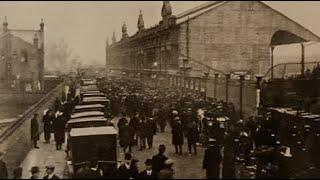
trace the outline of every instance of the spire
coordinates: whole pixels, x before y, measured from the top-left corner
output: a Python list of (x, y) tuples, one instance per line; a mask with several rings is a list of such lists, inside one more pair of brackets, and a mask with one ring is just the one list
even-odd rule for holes
[(40, 29), (40, 31), (44, 31), (44, 22), (43, 18), (41, 18)]
[(110, 46), (109, 45), (109, 39), (107, 37), (106, 42), (106, 47)]
[(139, 31), (143, 30), (144, 28), (144, 23), (142, 11), (141, 9), (140, 12), (137, 25)]
[(7, 16), (4, 17), (3, 28), (3, 32), (7, 32), (8, 31), (8, 27)]
[(38, 39), (39, 41), (37, 34), (35, 34), (34, 36), (34, 40), (33, 38), (35, 48), (39, 49), (38, 48), (38, 41), (39, 43)]
[(170, 1), (163, 1), (163, 5), (162, 7), (161, 14), (163, 19), (168, 17), (172, 15), (172, 11), (170, 3)]
[(113, 31), (112, 42), (113, 43), (117, 42), (116, 41), (116, 38), (115, 31)]
[(127, 27), (124, 21), (122, 28), (122, 38), (127, 38), (127, 36), (128, 38)]

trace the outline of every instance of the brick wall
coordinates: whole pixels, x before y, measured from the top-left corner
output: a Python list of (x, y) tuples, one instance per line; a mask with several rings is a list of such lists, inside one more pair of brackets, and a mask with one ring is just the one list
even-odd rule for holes
[(46, 108), (47, 109), (52, 106), (56, 97), (61, 97), (63, 89), (63, 85), (59, 85), (45, 96), (37, 107), (31, 107), (31, 109), (28, 109), (29, 113), (19, 121), (23, 122), (13, 133), (1, 142), (0, 147), (0, 151), (4, 152), (3, 160), (7, 163), (7, 167), (11, 178), (14, 168), (19, 166), (31, 148), (30, 129), (30, 122), (33, 116), (33, 114), (37, 112), (39, 115), (40, 130), (43, 130), (42, 126), (43, 126), (42, 122), (43, 112)]
[[(270, 65), (270, 50), (271, 40), (274, 34), (280, 30), (292, 33), (305, 39), (310, 40), (315, 38), (312, 33), (283, 15), (270, 8), (264, 4), (257, 1), (252, 2), (248, 1), (230, 1), (212, 9), (193, 19), (190, 19), (189, 23), (190, 57), (195, 60), (200, 61), (214, 68), (225, 72), (229, 71), (246, 70), (251, 71), (252, 74), (264, 74)], [(180, 53), (185, 54), (186, 50), (186, 35), (187, 23), (180, 24), (179, 45)], [(194, 70), (204, 70), (203, 67), (191, 62)], [(253, 10), (249, 9), (251, 5)]]

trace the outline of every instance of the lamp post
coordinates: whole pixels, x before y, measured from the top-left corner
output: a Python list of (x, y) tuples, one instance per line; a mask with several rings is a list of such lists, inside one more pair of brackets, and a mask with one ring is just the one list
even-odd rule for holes
[(261, 81), (263, 76), (261, 75), (256, 75), (256, 94), (257, 92), (256, 97), (256, 103), (257, 111), (257, 115), (259, 115), (259, 111), (261, 106)]
[(243, 115), (242, 111), (243, 107), (242, 108), (243, 104), (242, 106), (243, 102), (242, 104), (243, 98), (243, 88), (244, 74), (240, 74), (239, 77), (240, 75), (240, 90), (239, 94), (240, 92), (239, 96), (240, 100), (239, 98), (239, 107), (240, 119), (243, 119)]
[(209, 76), (209, 72), (205, 72), (204, 75), (205, 86), (204, 91), (204, 98), (206, 101), (207, 95), (207, 81)]

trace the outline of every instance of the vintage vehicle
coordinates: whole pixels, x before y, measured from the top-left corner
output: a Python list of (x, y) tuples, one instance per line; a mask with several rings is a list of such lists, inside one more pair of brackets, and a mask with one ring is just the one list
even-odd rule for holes
[(76, 177), (78, 171), (85, 163), (90, 162), (96, 162), (101, 169), (104, 176), (106, 176), (111, 173), (115, 171), (118, 165), (117, 156), (117, 131), (114, 127), (110, 126), (106, 126), (104, 127), (99, 127), (77, 128), (72, 128), (69, 134), (68, 141), (68, 152), (70, 157), (70, 161), (68, 161), (69, 168), (71, 176)]
[(98, 111), (87, 111), (83, 112), (75, 113), (71, 115), (71, 119), (79, 118), (84, 117), (104, 117), (104, 112)]
[(93, 92), (87, 91), (89, 92), (85, 92), (81, 94), (83, 98), (84, 97), (105, 97), (105, 94), (101, 92)]
[(67, 129), (70, 130), (73, 128), (79, 128), (94, 127), (109, 126), (113, 126), (113, 125), (108, 119), (100, 117), (85, 117), (81, 118), (78, 118), (72, 119), (67, 122)]
[(82, 105), (95, 104), (109, 105), (110, 101), (110, 100), (105, 97), (86, 97), (85, 99), (84, 97), (81, 103)]
[(105, 106), (101, 104), (89, 104), (87, 105), (76, 105), (73, 111), (73, 113), (76, 113), (90, 111), (99, 111), (104, 112), (104, 110)]
[(80, 92), (82, 94), (80, 95), (87, 93), (102, 93), (98, 90), (84, 90)]

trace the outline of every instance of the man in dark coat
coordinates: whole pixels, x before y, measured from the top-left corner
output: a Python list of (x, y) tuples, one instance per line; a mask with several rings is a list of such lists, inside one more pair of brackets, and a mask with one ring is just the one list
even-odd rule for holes
[(133, 131), (131, 127), (129, 125), (127, 121), (126, 124), (120, 126), (119, 131), (119, 141), (120, 139), (119, 143), (122, 148), (123, 148), (124, 152), (126, 152), (128, 147), (129, 151), (129, 153), (131, 153), (133, 142)]
[(35, 112), (34, 116), (31, 121), (31, 139), (33, 143), (34, 148), (38, 148), (36, 149), (40, 148), (37, 146), (37, 141), (39, 140), (39, 136), (40, 132), (39, 131), (39, 125), (38, 121), (37, 117), (38, 119), (38, 114), (36, 113)]
[(156, 175), (157, 176), (160, 171), (164, 168), (164, 162), (169, 158), (164, 155), (164, 154), (166, 150), (165, 144), (164, 146), (163, 144), (159, 146), (159, 153), (156, 155), (152, 157), (152, 168)]
[(62, 112), (57, 112), (57, 118), (54, 120), (53, 124), (54, 136), (56, 143), (56, 149), (61, 151), (62, 145), (65, 141), (65, 120)]
[(192, 147), (194, 150), (194, 154), (197, 154), (197, 146), (196, 144), (199, 140), (199, 133), (197, 125), (195, 121), (191, 121), (187, 128), (187, 137), (188, 145), (189, 155), (191, 155), (192, 151)]
[(141, 151), (145, 149), (146, 147), (146, 146), (147, 130), (148, 132), (147, 127), (146, 117), (142, 117), (140, 120), (139, 124), (139, 128), (138, 129), (137, 134), (139, 137), (140, 143), (139, 141), (140, 147), (140, 149)]
[(0, 179), (8, 179), (8, 173), (7, 169), (6, 164), (2, 159), (3, 154), (4, 153), (0, 152)]
[(138, 179), (156, 179), (157, 177), (155, 173), (152, 169), (152, 159), (147, 159), (145, 162), (146, 169), (143, 171), (139, 173)]
[(175, 117), (172, 124), (172, 144), (174, 145), (175, 149), (175, 153), (181, 155), (182, 153), (182, 147), (184, 139), (183, 134), (183, 127), (182, 122), (179, 117)]
[(206, 174), (208, 179), (218, 179), (219, 177), (219, 169), (221, 160), (221, 156), (219, 147), (216, 144), (216, 140), (214, 139), (209, 139), (209, 147), (206, 149), (203, 161), (203, 170), (204, 168), (206, 170)]
[(125, 156), (125, 161), (118, 169), (118, 177), (122, 179), (126, 179), (133, 178), (134, 174), (134, 172), (132, 170), (131, 165), (132, 155), (130, 153), (126, 153)]
[(46, 113), (43, 118), (44, 136), (46, 143), (50, 143), (51, 136), (52, 126), (52, 125), (54, 118), (53, 114), (51, 109), (49, 109)]
[(147, 139), (147, 143), (150, 150), (151, 149), (153, 145), (153, 137), (156, 133), (157, 129), (157, 125), (155, 121), (151, 118), (147, 118), (146, 125), (146, 134), (145, 134)]
[(137, 112), (136, 115), (131, 118), (129, 124), (129, 125), (132, 129), (133, 130), (134, 144), (137, 145), (138, 139), (137, 132), (139, 129), (139, 120), (140, 122), (139, 118), (139, 114)]

